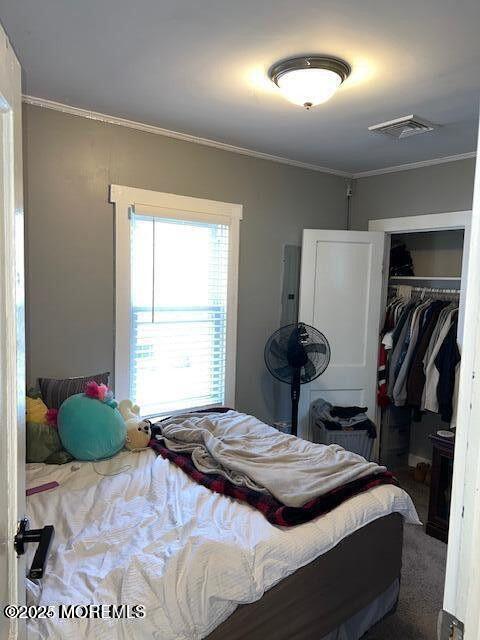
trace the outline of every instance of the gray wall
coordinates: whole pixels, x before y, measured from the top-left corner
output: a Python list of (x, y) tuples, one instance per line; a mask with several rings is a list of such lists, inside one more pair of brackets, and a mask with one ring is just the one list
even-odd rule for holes
[(375, 219), (465, 210), (472, 209), (475, 159), (469, 159), (453, 162), (358, 179), (355, 183), (351, 221), (351, 229), (367, 230), (369, 219)]
[(38, 376), (63, 376), (89, 374), (101, 370), (112, 370), (114, 341), (113, 236), (113, 207), (108, 202), (108, 187), (112, 183), (244, 204), (244, 218), (241, 225), (239, 291), (237, 382), (237, 407), (266, 419), (272, 415), (272, 382), (264, 370), (263, 349), (266, 338), (279, 325), (283, 244), (300, 244), (304, 227), (345, 228), (344, 180), (338, 177), (257, 159), (27, 105), (24, 112), (27, 245), (27, 317), (28, 379), (32, 384)]

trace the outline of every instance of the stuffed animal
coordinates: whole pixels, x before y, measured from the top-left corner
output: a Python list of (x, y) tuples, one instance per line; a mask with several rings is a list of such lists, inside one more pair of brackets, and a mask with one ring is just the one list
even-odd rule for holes
[(43, 402), (41, 398), (34, 398), (27, 396), (26, 399), (26, 421), (29, 422), (39, 424), (49, 424), (46, 416), (48, 411), (47, 406)]
[(150, 424), (147, 420), (143, 420), (140, 416), (140, 407), (133, 404), (131, 400), (127, 399), (120, 402), (118, 408), (126, 423), (127, 433), (125, 446), (128, 450), (133, 451), (146, 448), (150, 440)]
[(62, 403), (58, 413), (58, 431), (60, 439), (65, 449), (78, 460), (99, 460), (111, 457), (123, 448), (126, 436), (126, 427), (124, 419), (118, 410), (112, 392), (104, 385), (99, 385), (92, 380), (86, 386), (84, 393), (71, 396)]

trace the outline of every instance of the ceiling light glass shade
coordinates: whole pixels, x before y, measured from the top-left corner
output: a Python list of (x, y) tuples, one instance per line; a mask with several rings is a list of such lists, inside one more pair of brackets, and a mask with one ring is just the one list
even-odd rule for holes
[(304, 106), (308, 109), (314, 106), (325, 102), (330, 99), (341, 84), (349, 76), (350, 68), (348, 64), (338, 59), (319, 56), (310, 56), (308, 57), (296, 58), (278, 63), (270, 70), (270, 77), (280, 89), (285, 98), (295, 104)]
[(278, 85), (286, 99), (295, 104), (303, 106), (314, 106), (325, 102), (331, 98), (341, 83), (341, 78), (335, 72), (327, 70), (314, 68), (312, 69), (305, 69), (295, 70), (285, 73), (278, 81)]

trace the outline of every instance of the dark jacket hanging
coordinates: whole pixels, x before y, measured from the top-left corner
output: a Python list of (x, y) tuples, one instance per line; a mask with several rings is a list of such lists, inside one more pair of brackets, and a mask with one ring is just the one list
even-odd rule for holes
[(412, 361), (407, 382), (407, 404), (413, 407), (420, 407), (421, 405), (423, 391), (425, 384), (425, 376), (423, 364), (423, 360), (441, 311), (448, 303), (439, 300), (433, 302), (430, 308), (431, 312), (422, 329)]
[(456, 319), (452, 324), (435, 359), (435, 365), (439, 373), (439, 378), (437, 386), (437, 396), (439, 408), (439, 413), (442, 420), (446, 422), (451, 422), (453, 411), (453, 399), (455, 383), (456, 368), (460, 360), (460, 354), (457, 342), (457, 330), (458, 320)]

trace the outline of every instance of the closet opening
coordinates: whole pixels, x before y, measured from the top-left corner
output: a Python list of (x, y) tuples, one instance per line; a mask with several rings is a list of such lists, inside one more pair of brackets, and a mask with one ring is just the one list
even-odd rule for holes
[(461, 487), (453, 483), (454, 460), (464, 465), (462, 444), (467, 434), (456, 430), (459, 373), (462, 349), (471, 211), (371, 221), (368, 230), (385, 232), (385, 253), (383, 283), (383, 297), (380, 331), (377, 394), (377, 422), (379, 426), (378, 461), (392, 470), (413, 499), (424, 527), (415, 532), (412, 557), (406, 559), (406, 570), (414, 572), (423, 561), (429, 565), (429, 592), (434, 603), (432, 609), (439, 608), (445, 587), (445, 568), (449, 538), (454, 550), (458, 540), (460, 523)]
[(444, 594), (447, 545), (449, 538), (455, 550), (461, 518), (457, 506), (462, 504), (461, 489), (453, 480), (454, 460), (463, 466), (465, 432), (456, 430), (458, 379), (462, 349), (465, 297), (467, 288), (468, 255), (471, 211), (369, 221), (369, 231), (383, 231), (385, 235), (385, 255), (383, 275), (383, 299), (380, 323), (380, 348), (377, 391), (378, 459), (393, 471), (414, 500), (424, 527), (416, 532), (411, 546), (416, 551), (407, 563), (414, 573), (418, 563), (427, 562), (429, 566), (429, 591), (437, 609)]
[[(465, 229), (446, 230), (405, 233), (392, 233), (388, 272), (388, 285), (384, 325), (382, 330), (388, 351), (390, 337), (394, 338), (396, 350), (392, 349), (388, 356), (385, 386), (379, 388), (379, 403), (382, 408), (379, 460), (395, 471), (406, 467), (418, 469), (416, 477), (425, 474), (429, 483), (433, 460), (432, 437), (438, 431), (453, 432), (455, 428), (455, 408), (456, 402), (455, 379), (458, 375), (458, 362), (451, 359), (460, 357), (463, 317), (462, 280)], [(437, 313), (441, 308), (454, 310), (450, 338), (456, 337), (457, 344), (446, 354), (447, 342), (438, 355), (434, 348), (436, 338), (444, 338), (439, 325), (444, 320), (446, 313)], [(404, 323), (403, 328), (396, 323)], [(433, 358), (429, 364), (428, 357)]]

